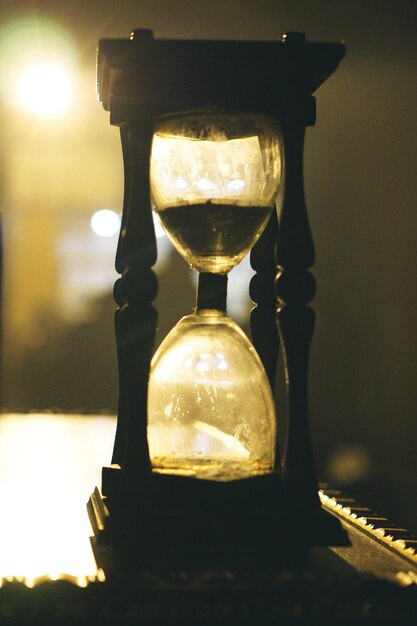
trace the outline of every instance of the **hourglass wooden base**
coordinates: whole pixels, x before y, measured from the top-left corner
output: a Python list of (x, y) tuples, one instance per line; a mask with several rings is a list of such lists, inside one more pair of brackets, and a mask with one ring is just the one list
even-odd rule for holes
[(275, 474), (237, 481), (224, 482), (204, 481), (152, 474), (146, 498), (140, 499), (134, 491), (123, 502), (105, 497), (96, 489), (88, 504), (90, 519), (95, 534), (92, 543), (97, 563), (106, 573), (147, 569), (186, 570), (222, 569), (278, 571), (284, 569), (297, 569), (306, 566), (310, 546), (348, 545), (347, 538), (336, 519), (319, 508), (309, 513), (297, 509), (297, 500), (287, 494), (281, 477)]

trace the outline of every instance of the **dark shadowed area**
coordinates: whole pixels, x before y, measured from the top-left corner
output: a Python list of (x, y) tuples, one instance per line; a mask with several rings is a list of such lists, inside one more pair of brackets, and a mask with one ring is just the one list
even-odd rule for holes
[[(305, 188), (317, 259), (313, 270), (319, 288), (313, 306), (318, 314), (311, 358), (310, 387), (311, 423), (319, 477), (332, 482), (401, 525), (417, 532), (417, 470), (415, 446), (417, 440), (416, 345), (416, 145), (416, 39), (417, 5), (410, 1), (375, 1), (239, 0), (108, 1), (70, 2), (3, 0), (0, 8), (1, 128), (0, 202), (2, 206), (4, 247), (2, 407), (19, 411), (50, 408), (116, 411), (117, 390), (111, 290), (115, 276), (112, 266), (117, 236), (98, 241), (88, 225), (93, 212), (105, 208), (121, 212), (123, 189), (122, 161), (117, 129), (110, 127), (108, 116), (95, 99), (95, 51), (98, 38), (127, 37), (134, 27), (151, 28), (159, 38), (279, 39), (285, 31), (304, 31), (310, 41), (346, 41), (347, 54), (336, 73), (317, 91), (317, 125), (306, 132)], [(24, 19), (36, 25), (46, 19), (68, 35), (73, 53), (75, 97), (64, 122), (40, 122), (11, 106), (9, 95), (10, 34)], [(193, 306), (193, 286), (184, 262), (165, 253), (160, 280), (161, 327), (167, 330)]]

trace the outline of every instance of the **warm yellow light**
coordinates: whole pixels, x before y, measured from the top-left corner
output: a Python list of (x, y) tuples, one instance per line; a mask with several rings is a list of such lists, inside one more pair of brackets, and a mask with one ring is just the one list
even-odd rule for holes
[(77, 75), (77, 49), (74, 41), (69, 33), (53, 21), (36, 16), (14, 20), (0, 27), (0, 98), (11, 108), (19, 108), (46, 119), (62, 116), (68, 109), (72, 101), (73, 84)]
[(91, 483), (100, 478), (94, 465), (110, 455), (115, 424), (115, 420), (101, 417), (42, 415), (22, 415), (16, 416), (4, 414), (0, 418), (0, 504), (2, 508), (0, 519), (0, 587), (7, 581), (20, 581), (30, 588), (45, 580), (67, 580), (83, 588), (91, 581), (102, 581), (106, 578), (101, 570), (97, 570), (90, 544), (91, 529), (85, 507)]
[(25, 69), (19, 79), (19, 101), (22, 107), (30, 112), (43, 117), (58, 117), (64, 114), (68, 109), (71, 102), (72, 94), (72, 88), (71, 79), (68, 72), (62, 67), (55, 63), (47, 62), (38, 62)]
[(220, 198), (221, 202), (241, 204), (243, 196), (245, 204), (257, 204), (261, 191), (266, 185), (266, 176), (263, 165), (261, 148), (258, 137), (254, 136), (220, 141), (208, 140), (197, 140), (181, 137), (156, 134), (153, 139), (150, 173), (152, 184), (152, 192), (155, 203), (159, 210), (181, 203), (189, 204), (208, 199), (213, 201)]
[(114, 235), (120, 230), (120, 218), (119, 214), (112, 210), (108, 209), (102, 209), (95, 212), (91, 218), (90, 225), (95, 234), (102, 237), (109, 237)]

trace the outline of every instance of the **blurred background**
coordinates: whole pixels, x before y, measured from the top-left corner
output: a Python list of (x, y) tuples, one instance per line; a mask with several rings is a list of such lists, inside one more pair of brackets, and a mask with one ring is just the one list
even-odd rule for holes
[[(0, 197), (3, 238), (2, 375), (2, 410), (23, 412), (55, 408), (66, 411), (115, 413), (117, 404), (117, 382), (111, 289), (116, 276), (113, 268), (123, 193), (123, 167), (118, 133), (95, 97), (95, 55), (98, 38), (127, 37), (133, 27), (152, 28), (157, 38), (185, 38), (278, 40), (286, 30), (304, 31), (309, 41), (346, 41), (347, 54), (336, 73), (317, 91), (318, 116), (316, 126), (307, 130), (305, 157), (306, 198), (318, 257), (314, 270), (319, 288), (313, 305), (318, 316), (311, 357), (310, 387), (311, 423), (319, 476), (367, 503), (400, 525), (417, 532), (417, 442), (416, 345), (416, 192), (416, 4), (410, 1), (254, 0), (150, 0), (70, 2), (60, 3), (44, 0), (2, 0), (0, 11)], [(160, 338), (193, 306), (194, 278), (162, 235), (158, 239)], [(251, 305), (247, 297), (248, 261), (231, 273), (229, 312), (244, 328)]]

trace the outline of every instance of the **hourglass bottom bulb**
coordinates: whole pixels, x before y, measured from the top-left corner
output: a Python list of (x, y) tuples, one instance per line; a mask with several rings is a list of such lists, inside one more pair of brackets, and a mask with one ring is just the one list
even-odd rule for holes
[(206, 310), (195, 313), (182, 319), (162, 343), (152, 362), (148, 400), (148, 441), (152, 467), (155, 472), (222, 481), (238, 479), (273, 472), (275, 458), (276, 418), (271, 390), (262, 364), (255, 350), (245, 335), (231, 319), (217, 311)]

